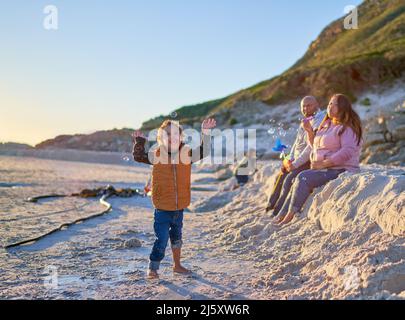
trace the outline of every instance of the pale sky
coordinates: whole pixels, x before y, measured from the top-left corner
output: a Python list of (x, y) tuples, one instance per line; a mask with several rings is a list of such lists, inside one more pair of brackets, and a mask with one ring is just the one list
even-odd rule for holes
[[(37, 1), (15, 0), (1, 0), (0, 5), (0, 142), (13, 141), (34, 144), (60, 134), (89, 133), (98, 130), (127, 127), (136, 128), (144, 121), (161, 114), (167, 114), (178, 107), (223, 97), (281, 73), (293, 64), (304, 54), (309, 45), (327, 24), (344, 15), (345, 5), (358, 5), (361, 1), (335, 0), (331, 1), (317, 0), (202, 0), (198, 1), (176, 0), (121, 0), (115, 1), (57, 0)], [(58, 30), (43, 29), (44, 7), (49, 4), (56, 5), (59, 15)]]

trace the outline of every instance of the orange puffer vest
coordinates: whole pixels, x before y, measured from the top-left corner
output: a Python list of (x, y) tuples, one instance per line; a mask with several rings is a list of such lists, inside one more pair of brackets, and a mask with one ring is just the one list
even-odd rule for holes
[[(158, 209), (168, 211), (174, 211), (186, 209), (190, 204), (191, 198), (191, 161), (183, 164), (182, 161), (175, 161), (175, 163), (171, 163), (169, 155), (169, 164), (155, 163), (153, 164), (152, 175), (152, 201), (155, 208)], [(190, 153), (188, 146), (182, 146), (181, 153), (186, 152)], [(155, 157), (159, 157), (161, 151), (157, 150), (155, 153)]]

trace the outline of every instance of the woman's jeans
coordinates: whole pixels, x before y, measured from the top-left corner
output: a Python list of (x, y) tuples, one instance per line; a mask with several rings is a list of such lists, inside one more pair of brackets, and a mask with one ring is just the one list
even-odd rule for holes
[(170, 239), (172, 249), (177, 248), (181, 248), (182, 244), (183, 211), (184, 210), (172, 211), (166, 211), (155, 209), (154, 216), (154, 230), (156, 238), (150, 256), (149, 269), (154, 270), (159, 270), (160, 262), (163, 260), (168, 241)]
[(330, 181), (336, 179), (339, 175), (345, 171), (345, 169), (328, 169), (316, 170), (311, 169), (300, 172), (294, 180), (292, 188), (284, 204), (279, 213), (279, 214), (283, 216), (290, 212), (299, 213), (304, 205), (306, 201), (314, 189), (322, 186), (326, 184)]

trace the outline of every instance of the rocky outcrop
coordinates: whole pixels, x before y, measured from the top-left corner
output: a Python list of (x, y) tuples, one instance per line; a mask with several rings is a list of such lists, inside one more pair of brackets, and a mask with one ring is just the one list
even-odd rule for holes
[(85, 134), (67, 135), (60, 135), (53, 139), (50, 139), (40, 143), (35, 146), (36, 149), (74, 149), (96, 151), (125, 152), (131, 152), (132, 148), (132, 137), (133, 129), (123, 128), (125, 129), (117, 129), (102, 131), (98, 131), (94, 133), (86, 135)]
[(363, 147), (362, 160), (363, 163), (373, 163), (399, 165), (405, 165), (405, 100), (402, 105), (398, 105), (393, 112), (387, 112), (369, 120), (366, 124), (365, 129), (365, 139)]

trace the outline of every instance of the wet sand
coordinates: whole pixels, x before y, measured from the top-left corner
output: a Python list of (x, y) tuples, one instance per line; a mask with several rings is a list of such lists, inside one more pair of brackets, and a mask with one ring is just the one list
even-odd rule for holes
[[(214, 251), (206, 249), (206, 244), (211, 242), (210, 235), (205, 229), (210, 228), (204, 215), (186, 212), (184, 226), (184, 262), (194, 273), (190, 276), (172, 275), (171, 266), (170, 247), (162, 264), (160, 281), (152, 281), (145, 279), (149, 253), (154, 240), (153, 227), (153, 209), (149, 198), (110, 198), (113, 210), (104, 216), (92, 219), (51, 235), (37, 242), (8, 250), (0, 249), (0, 298), (6, 299), (211, 299), (249, 298), (249, 288), (242, 288), (236, 278), (242, 270), (248, 271), (250, 263), (228, 258), (221, 249)], [(68, 193), (109, 184), (119, 187), (141, 188), (149, 173), (148, 166), (122, 166), (13, 157), (0, 157), (0, 165), (4, 186), (0, 188), (0, 203), (2, 208), (0, 216), (2, 247), (6, 244), (35, 236), (65, 222), (90, 215), (103, 209), (96, 199), (64, 198), (41, 201), (37, 204), (26, 202), (26, 197), (51, 193)], [(136, 238), (142, 242), (142, 247), (126, 248), (125, 241)], [(209, 196), (212, 192), (193, 192), (193, 201)], [(57, 288), (45, 281), (57, 270)], [(194, 174), (194, 179), (205, 178), (207, 174)], [(201, 188), (208, 189), (216, 187), (205, 184)], [(229, 264), (228, 271), (223, 265)]]

